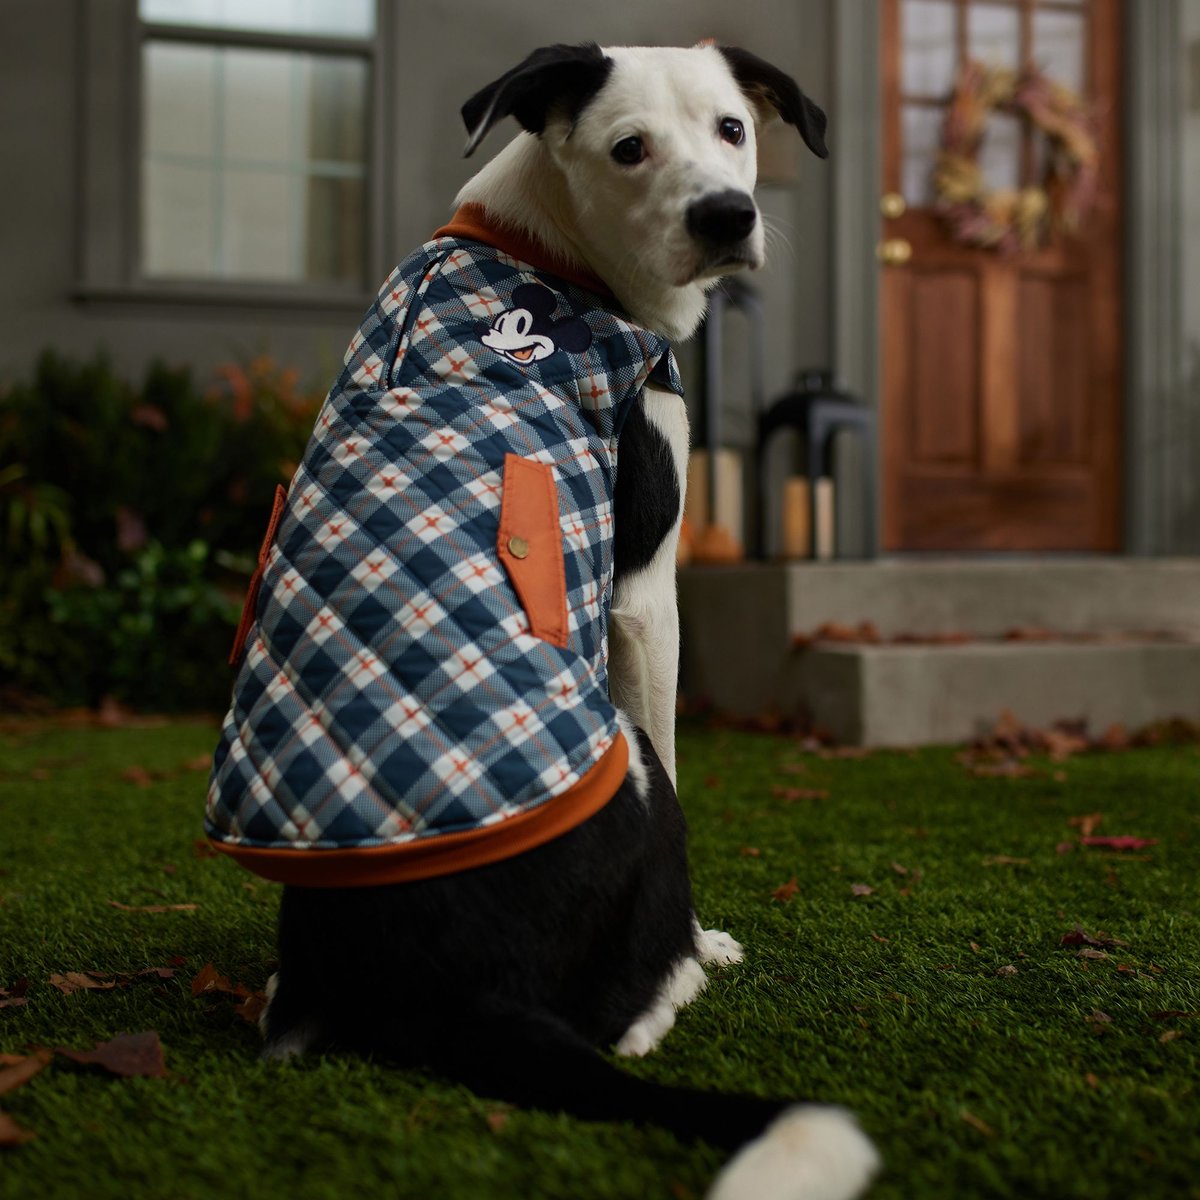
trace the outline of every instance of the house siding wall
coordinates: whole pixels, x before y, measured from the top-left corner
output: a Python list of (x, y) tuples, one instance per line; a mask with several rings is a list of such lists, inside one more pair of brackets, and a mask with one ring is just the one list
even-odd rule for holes
[[(122, 372), (136, 378), (152, 358), (192, 365), (202, 378), (218, 363), (263, 352), (297, 368), (316, 389), (328, 382), (360, 315), (355, 305), (323, 309), (157, 302), (124, 298), (110, 286), (81, 300), (80, 283), (95, 285), (96, 263), (113, 278), (125, 235), (111, 198), (120, 195), (122, 148), (118, 134), (129, 51), (124, 32), (134, 0), (5, 0), (0, 41), (0, 149), (10, 183), (0, 191), (0, 384), (27, 374), (38, 351), (50, 346), (80, 357), (105, 349)], [(470, 163), (460, 157), (464, 134), (458, 112), (463, 99), (537, 46), (557, 41), (688, 44), (707, 36), (753, 49), (793, 74), (817, 101), (828, 105), (831, 88), (828, 0), (765, 0), (731, 9), (726, 0), (621, 0), (586, 7), (541, 0), (523, 0), (500, 9), (484, 0), (458, 0), (451, 29), (440, 5), (397, 5), (387, 0), (384, 53), (391, 134), (379, 258), (369, 273), (378, 279), (447, 217), (456, 190), (502, 141), (500, 129)], [(783, 236), (768, 267), (754, 278), (767, 300), (768, 392), (778, 392), (801, 366), (829, 361), (830, 173), (827, 165), (808, 157), (796, 186), (762, 188), (762, 207)], [(752, 426), (746, 411), (747, 366), (742, 340), (731, 335), (726, 377), (731, 441), (748, 444)], [(90, 151), (87, 195), (81, 192), (83, 150)], [(93, 131), (107, 120), (111, 130), (103, 146), (93, 141)]]

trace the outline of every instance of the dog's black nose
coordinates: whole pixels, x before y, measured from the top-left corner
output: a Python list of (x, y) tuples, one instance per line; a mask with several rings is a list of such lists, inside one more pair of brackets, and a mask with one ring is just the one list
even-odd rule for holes
[(757, 220), (757, 211), (752, 197), (746, 193), (731, 189), (708, 195), (692, 203), (686, 211), (686, 223), (689, 234), (704, 242), (712, 244), (728, 244), (740, 241), (750, 234)]

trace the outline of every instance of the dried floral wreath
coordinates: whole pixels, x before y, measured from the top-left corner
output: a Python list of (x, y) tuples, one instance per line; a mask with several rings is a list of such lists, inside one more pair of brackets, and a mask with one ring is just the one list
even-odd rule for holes
[[(1043, 246), (1058, 233), (1078, 233), (1096, 198), (1099, 156), (1093, 115), (1079, 95), (1030, 66), (1019, 72), (971, 61), (965, 65), (947, 110), (934, 178), (937, 207), (958, 242), (1010, 254)], [(986, 184), (978, 159), (989, 115), (997, 111), (1012, 113), (1030, 122), (1045, 137), (1045, 167), (1041, 183), (1017, 189), (991, 189)]]

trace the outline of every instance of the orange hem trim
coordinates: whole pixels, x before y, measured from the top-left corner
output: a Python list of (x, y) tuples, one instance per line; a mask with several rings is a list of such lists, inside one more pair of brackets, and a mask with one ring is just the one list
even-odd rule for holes
[(311, 850), (242, 848), (210, 838), (211, 845), (255, 873), (275, 882), (311, 887), (363, 887), (417, 881), (479, 867), (521, 854), (568, 832), (603, 808), (621, 786), (628, 768), (629, 752), (624, 736), (619, 731), (611, 748), (566, 792), (527, 812), (486, 828), (433, 836), (397, 845), (340, 850)]
[(452, 237), (479, 241), (496, 248), (516, 259), (575, 284), (612, 301), (616, 299), (611, 290), (600, 278), (585, 268), (569, 264), (556, 257), (541, 243), (534, 238), (510, 227), (493, 224), (482, 204), (471, 203), (460, 206), (449, 223), (435, 231), (433, 238)]

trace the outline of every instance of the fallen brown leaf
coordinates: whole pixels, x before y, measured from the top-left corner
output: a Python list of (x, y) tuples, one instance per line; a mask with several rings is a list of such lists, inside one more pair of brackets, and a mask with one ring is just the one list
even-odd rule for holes
[(140, 787), (150, 786), (154, 781), (154, 775), (144, 767), (137, 765), (132, 765), (120, 771), (120, 779)]
[(48, 983), (65, 994), (72, 994), (80, 990), (107, 990), (117, 986), (116, 981), (100, 978), (101, 973), (69, 972), (63, 974), (54, 974), (49, 977)]
[(1059, 856), (1073, 851), (1075, 847), (1075, 843), (1068, 841), (1061, 841), (1056, 844), (1056, 852)]
[(17, 1124), (8, 1114), (0, 1112), (0, 1146), (13, 1146), (25, 1143), (33, 1139), (37, 1135), (32, 1131), (24, 1128)]
[(61, 1047), (56, 1048), (56, 1052), (77, 1063), (96, 1066), (122, 1077), (165, 1077), (166, 1069), (162, 1046), (155, 1030), (131, 1034), (120, 1034), (107, 1042), (98, 1043), (91, 1051), (77, 1051)]
[(786, 903), (790, 902), (799, 890), (799, 886), (796, 877), (793, 876), (788, 882), (773, 890), (772, 894), (772, 898), (779, 903)]
[(1096, 949), (1090, 946), (1083, 946), (1076, 951), (1076, 957), (1094, 960), (1105, 960), (1109, 958), (1108, 952), (1102, 950)]
[(235, 1006), (234, 1011), (238, 1016), (252, 1025), (257, 1026), (261, 1015), (267, 1006), (267, 998), (265, 992), (260, 991), (247, 996), (241, 1003)]
[(983, 867), (1004, 866), (1027, 865), (1031, 861), (1026, 858), (1014, 857), (1006, 855), (994, 855), (986, 856), (982, 861)]
[(1158, 844), (1158, 839), (1127, 836), (1094, 837), (1085, 835), (1080, 839), (1085, 846), (1105, 848), (1120, 852), (1133, 851)]
[(853, 883), (850, 889), (854, 896), (868, 896), (874, 894), (875, 889), (869, 885), (861, 883)]
[(1018, 974), (1018, 969), (1015, 965), (1009, 964), (996, 969), (996, 975), (1002, 977), (1010, 977)]
[(14, 1062), (0, 1070), (0, 1094), (4, 1094), (17, 1088), (39, 1073), (50, 1061), (51, 1055), (45, 1051), (38, 1051), (31, 1055), (19, 1058)]
[(1158, 1038), (1159, 1043), (1165, 1044), (1183, 1035), (1181, 1030), (1166, 1030)]
[(771, 789), (771, 794), (775, 797), (788, 802), (811, 800), (823, 800), (829, 798), (829, 791), (825, 789), (790, 787), (775, 784)]
[(1073, 827), (1078, 828), (1082, 837), (1090, 837), (1102, 821), (1104, 814), (1098, 812), (1069, 818), (1068, 823)]
[(116, 909), (127, 912), (146, 914), (155, 914), (178, 911), (195, 911), (199, 906), (195, 903), (167, 904), (132, 906), (109, 899), (108, 904)]
[(743, 857), (750, 857), (757, 858), (761, 856), (761, 851), (755, 847), (747, 846), (743, 846), (739, 851), (739, 855)]
[(213, 761), (213, 756), (209, 754), (204, 754), (184, 761), (181, 765), (182, 770), (194, 772), (207, 772), (212, 769)]
[(959, 1115), (962, 1120), (976, 1130), (985, 1136), (990, 1137), (995, 1136), (995, 1132), (992, 1127), (980, 1118), (962, 1108)]
[(881, 936), (871, 932), (870, 937), (874, 940), (881, 943), (887, 943), (891, 940), (889, 938)]
[(970, 949), (975, 953), (980, 953), (981, 949), (980, 945), (972, 941), (968, 943)]

